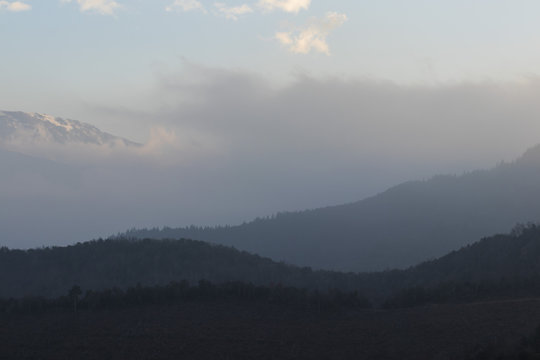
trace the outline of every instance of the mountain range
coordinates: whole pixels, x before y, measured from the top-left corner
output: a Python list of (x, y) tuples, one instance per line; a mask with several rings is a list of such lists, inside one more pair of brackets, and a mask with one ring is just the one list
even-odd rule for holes
[[(535, 146), (513, 162), (500, 164), (492, 169), (475, 171), (457, 176), (436, 176), (428, 180), (405, 182), (374, 196), (347, 204), (297, 212), (285, 212), (233, 226), (134, 229), (120, 235), (129, 238), (179, 239), (188, 238), (231, 246), (280, 261), (301, 266), (340, 271), (374, 271), (408, 267), (423, 261), (436, 258), (491, 234), (505, 232), (517, 223), (536, 222), (540, 217), (540, 147)], [(119, 147), (138, 148), (139, 144), (104, 132), (89, 124), (36, 113), (0, 111), (0, 164), (5, 170), (0, 178), (0, 199), (4, 205), (0, 210), (0, 225), (4, 233), (0, 245), (27, 247), (48, 244), (67, 244), (109, 234), (122, 229), (147, 223), (173, 224), (185, 214), (191, 212), (197, 196), (187, 206), (178, 177), (187, 174), (180, 169), (157, 168), (137, 162), (137, 152), (128, 163), (122, 158), (104, 167), (99, 161), (89, 167), (77, 162), (66, 163), (42, 156), (40, 151), (26, 153), (13, 144), (56, 144), (55, 151), (69, 153), (76, 145), (89, 146), (93, 153), (97, 146), (109, 148)]]
[(235, 226), (138, 229), (131, 230), (121, 235), (134, 238), (190, 238), (228, 245), (290, 263), (317, 268), (350, 271), (369, 271), (408, 267), (425, 260), (441, 256), (448, 252), (466, 245), (484, 236), (507, 231), (520, 222), (536, 222), (540, 219), (540, 147), (536, 146), (511, 163), (502, 163), (492, 169), (475, 171), (458, 176), (436, 176), (428, 180), (406, 182), (372, 197), (348, 204), (298, 212), (287, 212)]
[(102, 131), (92, 125), (75, 120), (65, 119), (44, 114), (15, 111), (0, 111), (0, 139), (2, 143), (19, 142), (50, 142), (60, 144), (76, 143), (115, 146), (113, 145), (140, 146), (140, 144), (110, 134)]

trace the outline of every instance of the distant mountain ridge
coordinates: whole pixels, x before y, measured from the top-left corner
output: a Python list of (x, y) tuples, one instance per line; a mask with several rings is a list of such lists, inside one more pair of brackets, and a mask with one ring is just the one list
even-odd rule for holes
[[(25, 248), (40, 245), (73, 243), (118, 230), (110, 218), (121, 211), (111, 209), (128, 197), (121, 193), (126, 181), (118, 180), (128, 166), (126, 159), (132, 160), (133, 166), (139, 168), (138, 160), (144, 146), (108, 133), (92, 125), (78, 121), (34, 113), (15, 111), (0, 111), (0, 226), (2, 233), (0, 244)], [(127, 221), (119, 229), (129, 226), (133, 222)]]
[(78, 121), (36, 113), (5, 111), (0, 111), (0, 140), (6, 142), (13, 141), (52, 142), (61, 144), (76, 143), (115, 146), (113, 145), (136, 146), (140, 146), (140, 144), (110, 134), (102, 131), (92, 125)]
[(298, 212), (283, 213), (236, 226), (171, 228), (132, 230), (120, 235), (135, 238), (190, 238), (228, 245), (294, 264), (319, 268), (350, 271), (371, 271), (407, 267), (423, 261), (441, 256), (448, 252), (471, 243), (489, 234), (505, 232), (515, 224), (540, 221), (540, 145), (528, 150), (522, 157), (511, 163), (503, 163), (490, 170), (479, 170), (459, 176), (436, 176), (428, 180), (403, 183), (375, 196), (354, 203)]

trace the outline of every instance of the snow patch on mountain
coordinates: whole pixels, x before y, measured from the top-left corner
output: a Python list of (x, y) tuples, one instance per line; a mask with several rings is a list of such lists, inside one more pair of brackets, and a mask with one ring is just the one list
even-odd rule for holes
[(106, 145), (111, 147), (118, 146), (137, 147), (142, 145), (110, 134), (102, 131), (96, 127), (89, 124), (74, 120), (62, 118), (44, 114), (22, 112), (0, 111), (0, 140), (4, 143), (48, 143), (65, 144), (72, 143), (100, 145)]
[(59, 127), (63, 127), (66, 131), (70, 132), (74, 128), (72, 124), (71, 123), (60, 118), (56, 118), (50, 115), (43, 115), (35, 113), (34, 112), (33, 116), (44, 121), (47, 121)]

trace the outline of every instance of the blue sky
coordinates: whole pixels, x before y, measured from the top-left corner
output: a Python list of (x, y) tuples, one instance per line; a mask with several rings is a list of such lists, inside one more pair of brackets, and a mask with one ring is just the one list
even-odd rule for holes
[[(391, 82), (409, 86), (436, 86), (467, 82), (521, 82), (540, 73), (540, 22), (536, 21), (540, 10), (539, 1), (467, 0), (446, 1), (410, 0), (357, 1), (347, 0), (322, 1), (318, 0), (235, 0), (211, 1), (175, 0), (1, 0), (0, 5), (0, 41), (2, 52), (0, 59), (0, 108), (53, 113), (95, 123), (111, 131), (121, 131), (122, 124), (98, 119), (86, 108), (94, 106), (148, 107), (145, 101), (138, 101), (156, 86), (156, 78), (164, 74), (181, 72), (185, 63), (257, 74), (278, 85), (292, 81), (299, 75)], [(322, 48), (315, 43), (303, 48), (294, 41), (308, 29), (316, 31), (323, 44)], [(141, 139), (145, 130), (126, 134)]]
[[(321, 1), (314, 0), (296, 12), (286, 12), (277, 7), (272, 11), (264, 11), (258, 5), (260, 0), (223, 2), (228, 8), (247, 4), (253, 12), (238, 16), (235, 21), (217, 13), (216, 2), (200, 0), (207, 13), (198, 10), (182, 11), (180, 7), (168, 9), (175, 0), (83, 0), (90, 2), (119, 4), (109, 13), (99, 13), (99, 6), (85, 10), (74, 0), (24, 0), (31, 7), (26, 11), (10, 11), (8, 6), (0, 6), (0, 22), (3, 53), (1, 66), (26, 78), (37, 75), (46, 78), (50, 72), (63, 79), (75, 75), (82, 81), (98, 78), (144, 78), (157, 63), (174, 66), (180, 57), (210, 66), (237, 67), (274, 75), (286, 74), (297, 68), (308, 71), (355, 76), (365, 76), (407, 82), (513, 78), (538, 71), (540, 54), (535, 45), (540, 32), (536, 14), (540, 12), (540, 4), (536, 1), (515, 1), (489, 0), (440, 2), (426, 1), (355, 1), (347, 0)], [(330, 12), (344, 14), (348, 20), (329, 31), (327, 40), (331, 56), (313, 50), (308, 54), (294, 54), (275, 39), (275, 33), (305, 27), (315, 18), (322, 19)], [(10, 5), (16, 1), (2, 1)]]

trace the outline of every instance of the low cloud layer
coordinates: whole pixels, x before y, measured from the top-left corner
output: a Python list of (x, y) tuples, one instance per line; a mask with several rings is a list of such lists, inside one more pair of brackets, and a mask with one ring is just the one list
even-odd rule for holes
[[(138, 117), (130, 111), (122, 117), (122, 110), (114, 111), (114, 116), (127, 119), (144, 118), (174, 134), (185, 150), (167, 153), (189, 163), (195, 173), (219, 170), (222, 181), (216, 179), (215, 190), (244, 197), (243, 190), (258, 194), (259, 204), (272, 204), (253, 211), (260, 214), (267, 210), (297, 209), (356, 200), (373, 194), (399, 182), (444, 173), (455, 173), (492, 166), (502, 160), (512, 160), (528, 148), (540, 142), (540, 106), (536, 100), (540, 92), (540, 83), (536, 78), (520, 84), (499, 84), (485, 83), (414, 87), (400, 86), (387, 82), (299, 76), (287, 86), (277, 87), (265, 78), (245, 72), (208, 68), (186, 63), (183, 71), (176, 73), (165, 72), (158, 77), (153, 94), (146, 98), (147, 107), (156, 109)], [(246, 208), (258, 207), (251, 203)]]
[(171, 130), (160, 126), (150, 128), (150, 132), (147, 142), (141, 145), (135, 145), (127, 144), (121, 139), (105, 144), (74, 142), (57, 142), (46, 135), (45, 130), (41, 130), (38, 138), (34, 130), (29, 131), (24, 129), (20, 129), (12, 134), (9, 139), (2, 139), (0, 149), (23, 154), (36, 158), (40, 158), (68, 165), (95, 165), (116, 168), (120, 164), (127, 164), (158, 167), (175, 167), (184, 166), (212, 155), (216, 150), (207, 143), (204, 150), (193, 141), (193, 135), (188, 132), (177, 134), (175, 130)]
[(234, 151), (233, 158), (240, 157), (243, 152), (262, 155), (274, 153), (300, 154), (306, 156), (300, 163), (323, 160), (312, 154), (331, 154), (344, 159), (384, 157), (395, 158), (400, 162), (407, 161), (423, 162), (431, 157), (433, 162), (465, 161), (471, 159), (494, 161), (502, 155), (522, 150), (539, 142), (540, 124), (536, 120), (540, 115), (540, 106), (534, 100), (540, 89), (539, 83), (535, 78), (523, 83), (496, 84), (486, 83), (414, 87), (398, 86), (393, 83), (333, 78), (322, 79), (300, 76), (288, 86), (277, 88), (263, 78), (247, 73), (206, 68), (187, 64), (185, 72), (177, 74), (163, 74), (158, 81), (156, 95), (164, 111), (159, 111), (155, 116), (181, 132), (185, 129), (221, 139), (221, 143), (231, 145), (224, 151)]
[[(158, 76), (154, 87), (142, 101), (149, 110), (141, 114), (120, 109), (104, 111), (100, 106), (93, 110), (96, 117), (114, 116), (117, 122), (124, 118), (126, 127), (146, 122), (153, 132), (144, 146), (134, 149), (118, 147), (104, 148), (93, 146), (35, 145), (27, 166), (17, 168), (18, 160), (13, 162), (8, 178), (0, 179), (0, 199), (11, 210), (2, 214), (0, 224), (6, 233), (16, 234), (9, 246), (25, 246), (56, 242), (65, 243), (107, 235), (130, 227), (201, 224), (233, 224), (285, 210), (296, 210), (349, 202), (362, 199), (403, 181), (426, 178), (436, 174), (455, 173), (494, 166), (498, 161), (514, 159), (528, 148), (540, 142), (540, 105), (537, 100), (540, 93), (540, 81), (534, 78), (519, 84), (478, 83), (430, 87), (405, 87), (385, 82), (299, 76), (286, 86), (277, 87), (265, 78), (249, 73), (184, 64), (183, 70), (176, 73), (165, 72)], [(28, 220), (43, 227), (38, 231), (50, 233), (50, 241), (21, 231)], [(40, 159), (45, 156), (56, 164), (43, 166)], [(23, 152), (26, 145), (20, 144), (7, 150)], [(35, 244), (24, 243), (26, 239), (37, 239)], [(58, 218), (70, 226), (58, 226)], [(58, 168), (53, 173), (45, 169)], [(53, 215), (46, 209), (56, 209)]]

